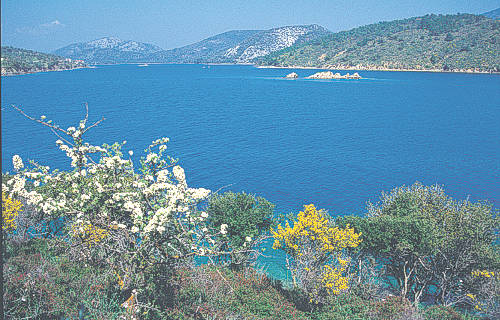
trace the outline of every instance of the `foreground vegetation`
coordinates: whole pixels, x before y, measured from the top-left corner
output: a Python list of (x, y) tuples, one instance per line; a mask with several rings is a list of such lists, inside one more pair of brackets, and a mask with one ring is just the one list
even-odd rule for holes
[[(416, 184), (383, 193), (378, 204), (370, 204), (364, 217), (346, 216), (335, 220), (325, 211), (308, 204), (298, 214), (278, 215), (270, 202), (263, 198), (243, 193), (213, 193), (208, 189), (188, 187), (185, 173), (176, 160), (165, 155), (167, 138), (158, 139), (147, 148), (138, 168), (122, 151), (125, 142), (111, 145), (93, 146), (83, 141), (84, 134), (103, 120), (88, 125), (88, 115), (77, 126), (62, 129), (44, 117), (34, 118), (17, 109), (25, 116), (52, 129), (60, 138), (56, 143), (70, 159), (73, 171), (54, 170), (32, 162), (28, 169), (18, 155), (13, 158), (15, 175), (3, 174), (2, 178), (4, 313), (6, 319), (372, 319), (496, 319), (500, 314), (499, 304), (500, 256), (498, 248), (499, 219), (493, 207), (485, 202), (456, 201), (448, 196), (441, 187)], [(283, 251), (291, 282), (272, 280), (255, 264), (258, 257), (272, 252), (265, 251), (265, 243), (272, 243), (273, 249)]]
[(54, 55), (42, 53), (34, 51), (6, 46), (1, 46), (1, 75), (11, 75), (50, 71), (55, 71), (72, 69), (85, 67), (86, 66), (84, 62), (80, 60), (74, 60), (68, 59)]
[(388, 22), (381, 22), (337, 33), (317, 39), (300, 46), (294, 46), (271, 54), (258, 61), (259, 65), (289, 67), (312, 67), (342, 69), (376, 69), (460, 71), (471, 71), (500, 72), (500, 21), (490, 19), (486, 17), (468, 14), (459, 14), (455, 15), (431, 15)]

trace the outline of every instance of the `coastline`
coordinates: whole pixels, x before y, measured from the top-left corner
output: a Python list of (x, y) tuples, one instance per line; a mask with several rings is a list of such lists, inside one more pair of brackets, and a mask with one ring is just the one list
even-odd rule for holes
[[(484, 74), (500, 74), (500, 72), (495, 72), (467, 69), (456, 69), (452, 70), (436, 69), (408, 69), (394, 68), (374, 67), (352, 66), (325, 67), (299, 66), (271, 66), (259, 65), (248, 63), (212, 63), (208, 62), (202, 63), (170, 63), (144, 62), (151, 65), (160, 65), (164, 64), (167, 65), (178, 64), (201, 65), (210, 65), (214, 66), (218, 65), (223, 66), (228, 66), (232, 65), (237, 66), (252, 66), (259, 69), (300, 69), (323, 70), (355, 71), (374, 71), (397, 72), (421, 72), (444, 73)], [(45, 72), (66, 71), (81, 69), (90, 69), (95, 68), (100, 65), (104, 66), (119, 65), (137, 65), (142, 63), (133, 62), (133, 63), (100, 64), (65, 69), (47, 70), (42, 70), (30, 72), (0, 74), (2, 77), (7, 76), (12, 76), (32, 74)]]
[(354, 71), (378, 71), (401, 72), (422, 72), (445, 73), (454, 73), (477, 74), (500, 74), (500, 72), (493, 72), (467, 69), (467, 70), (460, 69), (456, 70), (432, 69), (398, 69), (378, 67), (352, 67), (348, 66), (330, 67), (315, 67), (293, 66), (286, 66), (288, 67), (280, 66), (271, 66), (253, 65), (257, 68), (270, 69), (302, 69), (325, 70), (331, 70)]
[(2, 77), (7, 76), (14, 76), (23, 75), (40, 73), (47, 72), (54, 72), (67, 71), (81, 69), (94, 68), (96, 67), (90, 66), (81, 66), (83, 67), (78, 67), (65, 69), (41, 70), (31, 72), (13, 73), (9, 73), (1, 74)]

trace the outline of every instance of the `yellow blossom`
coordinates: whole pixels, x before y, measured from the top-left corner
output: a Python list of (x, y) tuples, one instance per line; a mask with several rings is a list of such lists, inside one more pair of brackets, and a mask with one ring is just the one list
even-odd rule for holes
[[(326, 261), (330, 260), (332, 264), (327, 264), (321, 263), (323, 270), (318, 272), (319, 276), (315, 281), (330, 294), (337, 294), (346, 289), (348, 285), (348, 278), (342, 275), (344, 273), (349, 261), (342, 258), (341, 254), (344, 249), (350, 247), (357, 247), (361, 241), (361, 234), (355, 233), (353, 228), (348, 225), (345, 228), (333, 227), (324, 211), (317, 210), (313, 204), (304, 206), (304, 210), (297, 215), (297, 219), (292, 226), (287, 222), (285, 227), (279, 225), (275, 230), (271, 230), (274, 238), (273, 248), (283, 250), (292, 256), (297, 264), (302, 264), (308, 266), (301, 269), (310, 272), (310, 261)], [(329, 257), (336, 257), (332, 261)], [(315, 253), (311, 257), (311, 251)]]
[(73, 234), (75, 237), (79, 237), (83, 242), (85, 242), (88, 247), (91, 247), (101, 241), (108, 236), (108, 231), (105, 229), (97, 227), (89, 223), (75, 223), (72, 228)]
[(12, 231), (17, 228), (16, 219), (18, 215), (22, 210), (22, 203), (19, 201), (11, 198), (7, 196), (2, 191), (2, 216), (3, 220), (2, 229), (6, 231)]

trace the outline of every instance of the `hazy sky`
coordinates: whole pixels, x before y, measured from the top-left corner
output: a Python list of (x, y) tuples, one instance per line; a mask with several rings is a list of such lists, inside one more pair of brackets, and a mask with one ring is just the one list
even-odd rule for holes
[(75, 42), (83, 42), (107, 36), (115, 36), (123, 39), (152, 43), (166, 49), (182, 46), (225, 31), (237, 29), (267, 29), (280, 26), (304, 24), (319, 24), (332, 31), (341, 31), (365, 24), (429, 14), (481, 13), (500, 7), (500, 0), (253, 0), (201, 0), (197, 1), (185, 0), (180, 1), (160, 0), (78, 0), (1, 0), (2, 44), (48, 52)]

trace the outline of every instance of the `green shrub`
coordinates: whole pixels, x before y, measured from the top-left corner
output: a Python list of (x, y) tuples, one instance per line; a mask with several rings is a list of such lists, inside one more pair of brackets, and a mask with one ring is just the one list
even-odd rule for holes
[(463, 302), (468, 294), (479, 292), (471, 275), (473, 271), (480, 270), (497, 271), (500, 266), (500, 257), (498, 249), (498, 233), (500, 220), (490, 203), (483, 202), (457, 201), (448, 196), (440, 186), (424, 186), (417, 183), (409, 187), (404, 186), (382, 194), (380, 203), (376, 205), (369, 204), (367, 217), (359, 217), (349, 216), (338, 219), (339, 225), (350, 225), (363, 234), (364, 241), (360, 245), (361, 251), (372, 255), (384, 265), (386, 273), (385, 282), (394, 287), (396, 294), (417, 302), (423, 297), (436, 301), (444, 305), (453, 305)]
[(415, 308), (411, 302), (407, 299), (403, 297), (390, 296), (380, 301), (372, 301), (371, 304), (369, 314), (370, 312), (370, 319), (377, 320), (423, 320), (423, 318), (420, 314), (418, 309)]
[(230, 260), (232, 268), (240, 268), (252, 259), (256, 258), (255, 254), (251, 255), (252, 251), (249, 251), (263, 240), (262, 236), (268, 233), (273, 223), (273, 213), (274, 205), (264, 198), (242, 192), (240, 193), (227, 192), (221, 195), (216, 194), (211, 197), (207, 208), (208, 220), (215, 229), (221, 231), (219, 239), (221, 247), (229, 252)]
[(80, 313), (95, 319), (117, 319), (121, 311), (120, 293), (115, 279), (107, 270), (91, 267), (71, 260), (66, 256), (50, 249), (55, 244), (51, 240), (34, 240), (23, 244), (21, 248), (10, 248), (11, 257), (4, 264), (4, 312), (7, 319), (30, 317), (45, 319), (78, 318)]
[(192, 318), (213, 319), (308, 319), (305, 312), (298, 310), (292, 301), (285, 298), (281, 291), (274, 287), (273, 282), (264, 275), (258, 273), (252, 269), (245, 269), (238, 271), (233, 271), (228, 268), (218, 270), (214, 267), (205, 265), (192, 268), (179, 270), (176, 275), (175, 307), (170, 309), (171, 312), (188, 316)]
[(462, 320), (466, 318), (460, 314), (452, 308), (451, 307), (439, 306), (431, 306), (426, 309), (424, 313), (425, 317), (426, 320)]
[(369, 302), (357, 296), (348, 294), (341, 294), (333, 297), (324, 305), (318, 310), (312, 314), (311, 318), (317, 320), (361, 320), (368, 319), (368, 315), (370, 310), (370, 306)]

